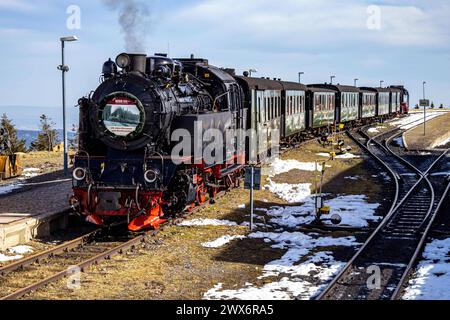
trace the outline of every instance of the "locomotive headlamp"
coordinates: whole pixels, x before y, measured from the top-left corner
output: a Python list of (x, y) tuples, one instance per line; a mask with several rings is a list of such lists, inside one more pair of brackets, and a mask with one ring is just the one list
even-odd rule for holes
[(147, 170), (144, 175), (144, 178), (147, 183), (153, 183), (157, 180), (158, 176), (158, 172), (155, 170)]
[(85, 179), (86, 177), (86, 170), (83, 168), (76, 168), (73, 172), (73, 178), (78, 181), (81, 181)]
[(116, 59), (116, 63), (120, 68), (124, 69), (130, 66), (131, 64), (131, 59), (129, 55), (125, 53), (121, 53), (123, 54), (118, 55)]

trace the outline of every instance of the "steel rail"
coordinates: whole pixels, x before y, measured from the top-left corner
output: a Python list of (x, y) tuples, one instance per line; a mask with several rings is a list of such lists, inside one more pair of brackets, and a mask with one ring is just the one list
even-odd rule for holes
[[(81, 262), (74, 266), (84, 272), (86, 268), (99, 263), (105, 260), (111, 259), (112, 256), (126, 252), (126, 251), (135, 249), (140, 244), (145, 243), (147, 239), (155, 237), (167, 227), (177, 225), (199, 210), (208, 206), (209, 202), (206, 202), (196, 207), (190, 211), (186, 211), (182, 217), (175, 218), (160, 227), (160, 229), (147, 232), (132, 239), (124, 243), (118, 245), (104, 252)], [(69, 275), (67, 270), (63, 270), (46, 278), (14, 292), (6, 296), (0, 297), (0, 300), (15, 300), (20, 298), (49, 284), (64, 278)], [(225, 195), (228, 191), (223, 191), (218, 193), (215, 199), (219, 199)]]
[(402, 277), (391, 298), (391, 300), (400, 300), (402, 292), (412, 270), (416, 263), (419, 256), (424, 248), (425, 244), (430, 232), (436, 217), (440, 211), (444, 202), (446, 197), (450, 190), (450, 182), (449, 182), (440, 201), (429, 222), (417, 247), (415, 252)]
[[(432, 164), (422, 175), (421, 181), (425, 179), (431, 189), (432, 197), (430, 208), (424, 218), (417, 230), (419, 232), (428, 221), (428, 223), (422, 235), (413, 255), (410, 260), (394, 292), (391, 297), (391, 300), (397, 300), (399, 299), (403, 288), (416, 262), (419, 255), (423, 249), (434, 221), (442, 206), (446, 196), (450, 188), (450, 181), (448, 184), (435, 210), (433, 210), (435, 202), (435, 197), (436, 195), (435, 188), (429, 179), (428, 176), (432, 170), (447, 154), (450, 150), (450, 148), (443, 152)], [(395, 154), (389, 146), (390, 143), (394, 138), (404, 134), (404, 131), (386, 140), (385, 145), (390, 152), (395, 155)], [(398, 155), (406, 164), (410, 162)]]
[(28, 266), (38, 262), (62, 253), (67, 252), (78, 247), (82, 246), (101, 231), (101, 229), (99, 229), (82, 236), (62, 244), (55, 247), (33, 255), (29, 256), (17, 261), (6, 265), (0, 268), (0, 276), (4, 276), (15, 271), (22, 269)]

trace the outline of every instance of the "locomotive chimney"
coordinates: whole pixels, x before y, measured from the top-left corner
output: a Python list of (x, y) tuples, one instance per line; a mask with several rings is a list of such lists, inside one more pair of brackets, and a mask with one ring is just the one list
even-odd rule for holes
[(146, 54), (129, 54), (129, 55), (131, 59), (129, 71), (132, 72), (140, 73), (145, 74), (146, 68), (146, 58), (147, 58)]

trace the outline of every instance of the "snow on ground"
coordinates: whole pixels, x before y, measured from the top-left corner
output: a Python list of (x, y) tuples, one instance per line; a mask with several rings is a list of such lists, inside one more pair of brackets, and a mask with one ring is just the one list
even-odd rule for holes
[(27, 168), (23, 170), (23, 174), (17, 179), (21, 181), (22, 182), (18, 182), (0, 186), (0, 195), (4, 195), (10, 193), (15, 190), (23, 187), (23, 181), (37, 176), (40, 172), (40, 169), (36, 168)]
[[(362, 227), (368, 227), (370, 221), (377, 221), (382, 218), (375, 215), (376, 209), (381, 205), (377, 203), (367, 203), (365, 195), (343, 195), (325, 201), (325, 205), (331, 208), (330, 215), (322, 215), (326, 219), (337, 213), (342, 219), (341, 226)], [(274, 217), (269, 221), (283, 227), (294, 228), (302, 224), (311, 223), (315, 218), (314, 214), (315, 210), (315, 200), (314, 196), (309, 196), (303, 205), (292, 207), (274, 207), (267, 212), (268, 215)], [(324, 221), (325, 224), (331, 224), (331, 221)]]
[(368, 129), (368, 132), (371, 133), (379, 133), (381, 129), (385, 129), (387, 127), (382, 126), (378, 126), (378, 127)]
[(346, 180), (354, 180), (352, 181), (360, 180), (361, 178), (361, 177), (357, 175), (358, 176), (347, 176), (343, 178)]
[(321, 157), (325, 157), (329, 158), (330, 156), (330, 154), (328, 153), (317, 153), (316, 155)]
[(443, 147), (450, 143), (450, 138), (448, 138), (448, 139), (439, 144), (437, 147)]
[[(310, 223), (314, 220), (315, 204), (315, 195), (312, 195), (310, 190), (311, 184), (304, 184), (292, 185), (284, 183), (276, 183), (269, 179), (270, 184), (264, 187), (269, 190), (284, 200), (290, 203), (296, 203), (303, 202), (301, 206), (287, 207), (274, 207), (267, 211), (267, 215), (274, 217), (270, 222), (278, 224), (279, 226), (292, 228), (302, 224)], [(366, 195), (343, 195), (325, 201), (325, 205), (330, 206), (331, 211), (329, 216), (324, 215), (324, 218), (329, 218), (334, 214), (339, 214), (342, 218), (341, 225), (356, 227), (368, 227), (368, 221), (378, 221), (381, 217), (375, 216), (376, 210), (381, 204), (375, 203), (368, 203)], [(325, 220), (326, 224), (332, 223)]]
[(0, 195), (8, 194), (14, 190), (18, 189), (22, 187), (22, 184), (16, 183), (15, 184), (11, 184), (5, 185), (0, 186)]
[(30, 246), (24, 245), (20, 245), (8, 249), (8, 252), (12, 254), (24, 254), (31, 253), (33, 252), (33, 248)]
[(311, 184), (309, 183), (296, 184), (278, 183), (273, 182), (269, 177), (269, 183), (271, 184), (265, 186), (265, 188), (275, 194), (282, 199), (290, 203), (296, 203), (305, 201), (311, 194)]
[(23, 170), (22, 178), (27, 179), (38, 176), (39, 175), (41, 170), (37, 168), (27, 168)]
[(242, 204), (238, 206), (238, 209), (245, 209), (246, 207), (246, 205), (244, 204)]
[[(409, 114), (409, 115), (398, 120), (397, 120), (390, 122), (391, 125), (399, 127), (402, 129), (407, 130), (412, 128), (422, 123), (423, 123), (424, 114), (420, 113), (416, 113), (414, 114)], [(427, 115), (427, 121), (428, 121), (436, 117), (443, 115), (445, 113), (435, 112), (428, 112)], [(415, 122), (413, 123), (410, 122)]]
[(21, 246), (17, 246), (7, 249), (6, 254), (0, 253), (0, 263), (13, 261), (15, 260), (22, 259), (24, 254), (31, 253), (33, 252), (33, 248), (29, 246), (23, 245), (19, 245)]
[[(288, 172), (296, 169), (306, 171), (312, 171), (312, 172), (316, 171), (316, 164), (313, 162), (300, 162), (296, 160), (282, 160), (278, 158), (271, 164), (270, 169), (269, 176), (272, 177), (279, 174)], [(321, 170), (322, 169), (320, 164), (317, 165), (317, 170)]]
[[(350, 153), (344, 153), (346, 154), (338, 155), (334, 158), (337, 159), (346, 159), (359, 158), (359, 156), (354, 155)], [(326, 153), (317, 153), (316, 155), (321, 157), (325, 157), (330, 158), (330, 154)]]
[(210, 219), (195, 219), (191, 220), (185, 221), (179, 224), (179, 226), (237, 226), (237, 223), (235, 222), (230, 221), (226, 220)]
[(334, 158), (339, 159), (348, 159), (359, 158), (359, 156), (357, 156), (351, 153), (346, 153), (344, 154), (338, 155)]
[(414, 278), (410, 280), (403, 299), (408, 300), (450, 300), (450, 293), (449, 289), (450, 279), (450, 238), (442, 240), (435, 240), (426, 246), (423, 254), (424, 260), (419, 263), (417, 272)]
[(23, 258), (23, 256), (21, 255), (9, 256), (11, 255), (5, 255), (1, 253), (0, 254), (0, 263), (13, 261), (16, 260)]
[(244, 236), (235, 236), (225, 235), (215, 240), (210, 242), (202, 243), (202, 246), (208, 248), (219, 248), (229, 243), (234, 240), (247, 238)]
[[(258, 279), (267, 283), (259, 286), (248, 283), (241, 289), (223, 290), (223, 285), (220, 283), (204, 294), (204, 299), (212, 300), (219, 299), (228, 299), (251, 300), (257, 299), (272, 300), (303, 299), (310, 299), (318, 294), (324, 287), (339, 271), (345, 264), (341, 262), (336, 261), (330, 252), (326, 251), (327, 247), (342, 246), (350, 247), (359, 245), (354, 237), (344, 237), (336, 238), (328, 237), (318, 238), (298, 232), (285, 232), (281, 233), (267, 232), (256, 232), (248, 236), (252, 238), (263, 239), (266, 243), (271, 243), (273, 248), (288, 250), (281, 258), (268, 263), (264, 266), (262, 275)], [(270, 277), (275, 279), (268, 283)]]

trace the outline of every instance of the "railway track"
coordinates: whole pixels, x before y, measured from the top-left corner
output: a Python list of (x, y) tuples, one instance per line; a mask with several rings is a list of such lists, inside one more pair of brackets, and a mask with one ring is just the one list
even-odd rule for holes
[[(150, 231), (136, 236), (126, 234), (119, 237), (108, 234), (103, 235), (101, 229), (95, 231), (48, 250), (25, 258), (0, 268), (0, 300), (16, 300), (28, 294), (66, 277), (70, 275), (69, 267), (72, 270), (77, 269), (83, 272), (90, 266), (101, 263), (102, 261), (111, 259), (112, 256), (136, 249), (143, 245), (156, 236), (167, 227), (179, 224), (189, 216), (208, 205), (208, 202), (205, 203), (190, 210), (185, 212), (182, 216), (172, 219), (157, 230)], [(217, 194), (216, 199), (223, 197), (226, 193), (226, 190)]]
[(437, 181), (432, 182), (433, 171), (445, 160), (449, 149), (434, 159), (427, 169), (423, 171), (392, 151), (391, 146), (392, 141), (402, 133), (402, 129), (396, 128), (371, 138), (362, 130), (348, 134), (382, 164), (386, 167), (394, 179), (396, 186), (396, 192), (391, 210), (383, 221), (353, 257), (318, 298), (319, 299), (369, 300), (388, 299), (398, 299), (401, 295), (402, 289), (425, 243), (435, 217), (443, 201), (444, 196), (449, 189), (450, 185)]

